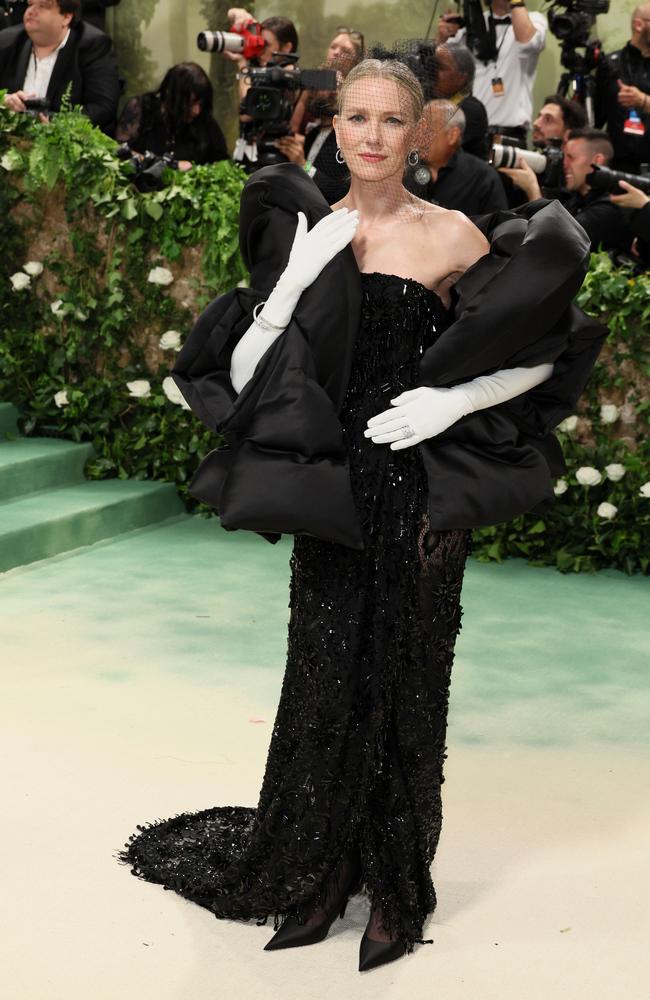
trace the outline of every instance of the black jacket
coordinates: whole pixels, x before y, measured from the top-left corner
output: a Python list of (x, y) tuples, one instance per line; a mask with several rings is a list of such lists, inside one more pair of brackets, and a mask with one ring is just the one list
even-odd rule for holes
[[(72, 105), (81, 105), (84, 112), (94, 124), (106, 131), (113, 131), (120, 90), (117, 67), (110, 38), (98, 29), (87, 23), (76, 21), (71, 26), (68, 41), (57, 57), (47, 94), (52, 110), (57, 111), (67, 87), (71, 84), (70, 96)], [(0, 32), (0, 87), (12, 93), (22, 89), (32, 49), (31, 41), (22, 25)]]
[(606, 56), (599, 65), (596, 76), (595, 121), (598, 128), (606, 127), (614, 148), (614, 160), (612, 165), (617, 169), (639, 173), (641, 164), (650, 162), (650, 114), (637, 111), (645, 127), (644, 135), (625, 133), (624, 126), (630, 111), (618, 102), (618, 80), (633, 86), (650, 95), (650, 57), (643, 56), (640, 50), (628, 42), (624, 48)]
[(592, 250), (628, 250), (633, 238), (630, 226), (630, 212), (611, 202), (608, 193), (591, 189), (585, 196), (577, 192), (563, 193), (561, 199), (566, 209), (584, 229), (589, 237)]
[(466, 124), (462, 140), (462, 147), (466, 152), (483, 160), (487, 160), (489, 151), (488, 120), (487, 113), (484, 104), (472, 95), (468, 95), (459, 105), (465, 116)]
[[(337, 143), (335, 134), (332, 130), (323, 144), (314, 163), (316, 171), (312, 179), (327, 201), (331, 205), (344, 198), (348, 192), (350, 184), (350, 178), (349, 171), (345, 163), (341, 164), (336, 160)], [(310, 160), (310, 150), (320, 131), (319, 127), (315, 128), (306, 134), (304, 149), (305, 159)]]
[[(196, 415), (210, 428), (225, 434), (227, 445), (208, 453), (189, 486), (192, 494), (215, 507), (226, 529), (247, 528), (274, 540), (282, 533), (306, 533), (361, 549), (363, 542), (350, 487), (348, 461), (338, 413), (345, 396), (361, 306), (361, 280), (351, 247), (338, 254), (303, 294), (288, 327), (265, 354), (241, 394), (235, 394), (229, 375), (232, 348), (252, 322), (252, 309), (268, 295), (285, 266), (294, 235), (297, 209), (305, 211), (310, 228), (331, 211), (305, 171), (290, 163), (259, 169), (246, 184), (241, 198), (240, 239), (243, 258), (251, 274), (251, 288), (238, 288), (214, 300), (200, 317), (178, 357), (172, 376)], [(493, 249), (466, 272), (455, 287), (454, 320), (422, 357), (420, 385), (449, 387), (501, 368), (555, 362), (552, 378), (515, 400), (468, 415), (441, 434), (419, 445), (429, 483), (429, 511), (432, 529), (465, 528), (494, 524), (536, 507), (553, 497), (553, 478), (565, 470), (560, 447), (551, 430), (575, 408), (607, 331), (571, 304), (585, 274), (589, 250), (587, 236), (558, 203), (541, 201), (512, 212), (495, 213), (478, 221)]]
[(409, 170), (407, 188), (422, 198), (451, 210), (458, 210), (471, 217), (508, 208), (506, 195), (499, 175), (494, 167), (459, 148), (445, 167), (440, 168), (436, 181), (419, 188), (412, 180), (418, 173)]

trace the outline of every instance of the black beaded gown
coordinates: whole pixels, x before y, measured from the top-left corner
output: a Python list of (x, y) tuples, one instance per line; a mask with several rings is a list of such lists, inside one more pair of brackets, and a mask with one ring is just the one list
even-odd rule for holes
[(349, 450), (353, 493), (362, 520), (365, 548), (360, 551), (305, 535), (296, 537), (291, 563), (290, 608), (287, 661), (258, 807), (216, 806), (138, 828), (118, 856), (138, 877), (160, 884), (212, 911), (217, 918), (273, 920), (275, 931), (290, 914), (301, 919), (346, 850), (358, 847), (362, 865), (362, 888), (380, 905), (385, 929), (405, 942), (409, 953), (422, 938), (423, 923), (437, 903), (430, 872), (441, 829), (441, 794), (451, 666), (461, 617), (460, 592), (471, 533), (464, 530), (430, 531), (427, 518), (427, 482), (417, 446), (394, 452), (363, 437), (368, 418), (388, 408), (394, 395), (417, 384), (419, 358), (436, 338), (441, 310), (436, 295), (415, 280), (377, 273), (362, 274), (363, 296), (361, 321), (349, 385), (341, 416)]

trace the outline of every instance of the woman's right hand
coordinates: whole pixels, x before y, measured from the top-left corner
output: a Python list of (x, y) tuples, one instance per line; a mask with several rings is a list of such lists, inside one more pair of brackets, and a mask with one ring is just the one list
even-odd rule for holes
[(311, 285), (325, 267), (355, 236), (359, 222), (359, 211), (343, 207), (320, 220), (309, 232), (307, 228), (307, 220), (304, 212), (298, 212), (298, 222), (287, 265), (280, 279), (282, 284), (301, 292)]

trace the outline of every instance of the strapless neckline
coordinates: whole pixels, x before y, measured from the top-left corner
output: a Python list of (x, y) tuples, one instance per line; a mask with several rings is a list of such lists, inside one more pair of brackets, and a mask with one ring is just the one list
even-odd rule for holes
[(386, 279), (392, 279), (401, 282), (405, 282), (419, 287), (430, 294), (436, 294), (435, 292), (416, 279), (388, 273), (376, 271), (367, 272), (363, 271), (358, 271), (362, 277), (376, 277)]

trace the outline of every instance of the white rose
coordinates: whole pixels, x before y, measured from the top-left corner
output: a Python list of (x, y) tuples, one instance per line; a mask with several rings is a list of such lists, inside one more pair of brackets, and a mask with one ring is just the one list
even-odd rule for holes
[(148, 276), (148, 282), (158, 285), (165, 286), (170, 284), (174, 281), (173, 274), (167, 268), (161, 267), (155, 267), (150, 272)]
[(618, 508), (614, 505), (608, 502), (602, 502), (597, 509), (597, 515), (602, 518), (610, 520), (617, 514)]
[(9, 278), (14, 291), (22, 291), (31, 286), (31, 280), (29, 276), (22, 271), (14, 274)]
[(38, 261), (30, 261), (23, 265), (23, 271), (29, 275), (33, 277), (37, 277), (43, 273), (44, 267), (42, 263)]
[(181, 405), (184, 409), (189, 410), (190, 408), (182, 394), (178, 388), (174, 380), (170, 375), (163, 380), (162, 387), (167, 398), (173, 403), (177, 405)]
[(18, 169), (22, 164), (22, 159), (20, 153), (16, 150), (10, 150), (1, 157), (0, 161), (0, 165), (5, 170), (9, 172)]
[(645, 497), (650, 498), (650, 480), (641, 486), (639, 492), (640, 495)]
[(605, 472), (609, 480), (613, 482), (617, 482), (622, 479), (626, 472), (625, 467), (621, 464), (613, 463), (605, 466)]
[(66, 389), (58, 392), (54, 396), (54, 401), (57, 407), (60, 408), (69, 405), (69, 401)]
[(58, 315), (63, 309), (64, 305), (63, 300), (58, 299), (52, 302), (50, 307), (53, 314)]
[(600, 408), (600, 418), (602, 423), (607, 424), (615, 423), (619, 417), (619, 408), (614, 404), (603, 404)]
[(555, 485), (554, 490), (554, 494), (559, 497), (567, 491), (568, 487), (566, 480), (562, 479), (558, 479)]
[(602, 479), (601, 473), (596, 468), (586, 466), (588, 467), (580, 467), (576, 472), (576, 479), (581, 485), (592, 486), (599, 484)]
[(159, 340), (159, 347), (165, 350), (180, 350), (181, 344), (181, 333), (171, 330), (164, 333)]
[(565, 432), (570, 432), (576, 429), (578, 423), (578, 419), (577, 415), (571, 415), (566, 418), (557, 426), (557, 430)]
[(145, 398), (149, 396), (151, 391), (151, 387), (148, 380), (137, 380), (126, 383), (130, 395), (136, 398)]

